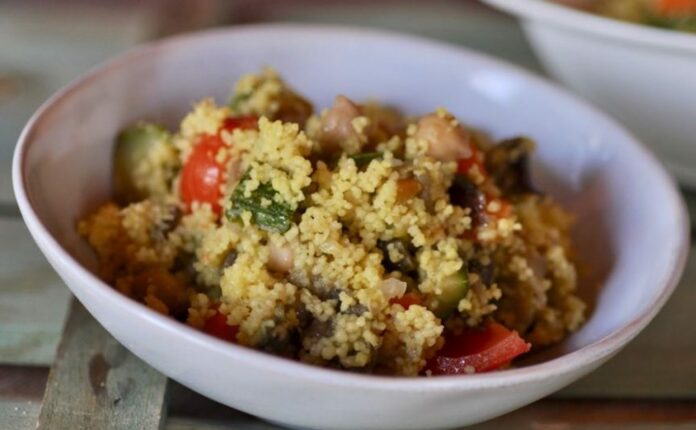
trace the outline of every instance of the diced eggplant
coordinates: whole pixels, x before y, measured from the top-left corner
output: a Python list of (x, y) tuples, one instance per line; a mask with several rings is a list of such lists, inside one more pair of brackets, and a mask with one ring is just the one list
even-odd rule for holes
[(530, 162), (530, 155), (535, 146), (533, 141), (524, 137), (518, 137), (505, 140), (494, 146), (487, 154), (487, 168), (493, 176), (496, 183), (505, 195), (511, 195), (529, 193), (534, 193), (535, 191), (531, 183), (531, 178), (529, 162)]
[[(382, 263), (387, 271), (398, 271), (404, 274), (413, 274), (417, 271), (418, 265), (410, 245), (405, 239), (394, 239), (387, 241), (378, 241), (377, 245), (383, 253), (383, 259)], [(392, 261), (389, 256), (389, 249), (391, 248), (395, 249), (403, 257), (397, 261)]]
[(473, 226), (477, 227), (486, 223), (487, 219), (486, 210), (486, 200), (482, 191), (465, 175), (457, 174), (449, 190), (450, 200), (453, 204), (470, 209)]

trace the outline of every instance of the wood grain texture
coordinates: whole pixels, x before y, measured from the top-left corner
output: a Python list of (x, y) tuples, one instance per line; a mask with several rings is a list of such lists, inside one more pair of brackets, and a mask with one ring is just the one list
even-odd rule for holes
[(67, 288), (49, 265), (31, 238), (23, 222), (19, 219), (0, 219), (0, 364), (18, 364), (51, 365), (62, 329), (71, 294)]
[(39, 412), (41, 404), (39, 402), (23, 400), (0, 400), (0, 428), (10, 430), (32, 430), (36, 429), (36, 422)]
[(54, 364), (50, 371), (38, 423), (38, 430), (69, 429), (134, 429), (149, 430), (162, 428), (166, 415), (166, 398), (167, 378), (130, 353), (103, 329), (78, 302), (73, 301)]
[[(693, 430), (696, 426), (696, 404), (692, 401), (618, 401), (596, 400), (577, 401), (563, 400), (543, 400), (490, 421), (467, 427), (466, 430), (600, 430)], [(208, 417), (181, 415), (173, 415), (164, 425), (165, 430), (221, 430), (225, 429), (246, 430), (281, 430), (281, 427), (238, 412), (234, 414), (214, 412), (215, 408), (219, 411), (226, 408), (200, 396), (190, 407), (200, 406), (203, 410), (212, 411)], [(0, 428), (4, 429), (23, 430), (34, 429), (39, 412), (39, 403), (0, 400)], [(144, 427), (130, 427), (139, 429)]]

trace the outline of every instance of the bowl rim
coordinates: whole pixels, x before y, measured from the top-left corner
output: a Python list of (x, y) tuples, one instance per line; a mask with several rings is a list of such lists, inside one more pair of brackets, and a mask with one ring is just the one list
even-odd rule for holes
[[(12, 175), (14, 193), (22, 216), (32, 236), (54, 268), (59, 267), (70, 274), (80, 285), (89, 285), (90, 294), (97, 295), (138, 319), (149, 321), (160, 328), (183, 338), (182, 342), (202, 348), (220, 356), (224, 355), (269, 373), (342, 388), (366, 388), (388, 392), (407, 390), (412, 392), (435, 391), (455, 391), (514, 386), (568, 373), (610, 357), (641, 331), (659, 311), (676, 287), (686, 262), (689, 246), (689, 225), (685, 204), (677, 191), (675, 183), (653, 155), (634, 137), (615, 121), (561, 87), (519, 67), (460, 46), (396, 32), (334, 25), (282, 24), (253, 24), (195, 32), (154, 41), (131, 49), (81, 75), (44, 102), (29, 120), (20, 135), (14, 152)], [(334, 36), (350, 37), (354, 40), (382, 40), (452, 55), (466, 56), (478, 64), (505, 71), (535, 86), (541, 86), (555, 98), (571, 103), (594, 120), (623, 135), (626, 144), (635, 148), (657, 174), (675, 220), (674, 229), (683, 232), (668, 251), (674, 258), (672, 267), (663, 274), (651, 298), (654, 305), (603, 338), (576, 350), (537, 364), (495, 372), (467, 375), (451, 375), (428, 378), (363, 375), (340, 370), (329, 369), (294, 361), (219, 340), (163, 315), (119, 293), (84, 267), (61, 246), (44, 225), (35, 211), (26, 187), (27, 172), (25, 165), (35, 131), (50, 113), (79, 89), (123, 68), (154, 51), (165, 49), (178, 49), (189, 43), (202, 43), (208, 38), (233, 38), (239, 34), (270, 34), (311, 37)]]
[(580, 32), (596, 35), (602, 35), (626, 43), (634, 44), (639, 43), (657, 48), (691, 52), (696, 54), (696, 35), (683, 32), (623, 21), (616, 19), (594, 14), (549, 0), (481, 0), (489, 5), (524, 18), (541, 21), (545, 23), (564, 27)]

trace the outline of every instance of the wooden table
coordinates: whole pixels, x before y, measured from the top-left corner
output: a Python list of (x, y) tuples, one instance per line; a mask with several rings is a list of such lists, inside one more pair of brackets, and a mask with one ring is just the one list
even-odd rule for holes
[[(6, 176), (0, 180), (0, 365), (0, 429), (51, 429), (165, 428), (170, 429), (271, 429), (276, 427), (207, 399), (167, 379), (128, 352), (101, 328), (72, 297), (30, 239), (8, 190)], [(551, 397), (489, 422), (470, 427), (474, 429), (526, 429), (533, 430), (602, 429), (696, 429), (696, 340), (693, 317), (696, 306), (696, 252), (692, 250), (684, 277), (673, 297), (651, 325), (619, 355), (597, 371)], [(305, 21), (356, 23), (405, 30), (464, 44), (501, 56), (536, 71), (540, 70), (515, 24), (506, 18), (465, 2), (436, 1), (425, 5), (404, 7), (404, 2), (389, 2), (376, 12), (367, 1), (349, 6), (331, 2), (331, 7), (318, 6), (316, 2), (306, 1), (284, 6), (274, 1), (263, 1), (250, 12), (247, 2), (236, 2), (236, 8), (226, 4), (223, 8), (234, 12), (227, 20), (246, 21), (259, 19), (281, 21), (301, 18)], [(148, 37), (143, 28), (125, 27), (125, 33), (109, 33), (109, 46), (96, 45), (94, 58)], [(15, 129), (4, 129), (0, 139), (0, 163), (8, 163), (7, 136), (16, 133), (24, 119), (17, 115)], [(217, 22), (222, 6), (205, 1), (208, 12), (197, 15), (197, 22)], [(692, 218), (696, 215), (696, 194), (687, 193)], [(32, 97), (44, 97), (48, 87), (29, 92)], [(36, 104), (41, 99), (23, 100), (22, 106)], [(0, 67), (8, 59), (0, 48)], [(0, 86), (0, 113), (4, 107)]]

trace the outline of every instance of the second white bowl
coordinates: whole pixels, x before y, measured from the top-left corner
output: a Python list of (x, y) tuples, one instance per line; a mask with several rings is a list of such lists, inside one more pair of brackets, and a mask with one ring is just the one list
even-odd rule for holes
[(533, 48), (550, 74), (622, 122), (654, 150), (681, 182), (691, 187), (696, 187), (696, 122), (694, 118), (696, 111), (696, 35), (634, 24), (597, 16), (554, 3), (548, 0), (482, 0), (519, 17)]

